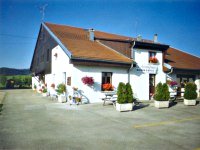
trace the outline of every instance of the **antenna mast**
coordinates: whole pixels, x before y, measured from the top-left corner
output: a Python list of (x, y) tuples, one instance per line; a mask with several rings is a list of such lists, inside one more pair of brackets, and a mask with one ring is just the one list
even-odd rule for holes
[(45, 18), (45, 10), (48, 5), (49, 4), (44, 4), (44, 5), (39, 7), (40, 12), (42, 16), (41, 17), (41, 22), (43, 22)]

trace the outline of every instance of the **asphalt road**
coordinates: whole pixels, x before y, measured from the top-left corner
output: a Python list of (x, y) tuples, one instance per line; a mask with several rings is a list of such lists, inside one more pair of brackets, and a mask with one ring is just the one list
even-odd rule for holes
[(76, 106), (70, 106), (67, 104), (61, 104), (48, 98), (44, 98), (40, 94), (35, 93), (31, 90), (8, 90), (4, 102), (3, 109), (0, 115), (0, 149), (39, 150), (57, 150), (61, 149), (65, 150), (69, 149), (82, 150), (145, 150), (195, 150), (200, 148), (200, 104), (193, 106), (184, 106), (183, 103), (179, 103), (167, 109), (156, 109), (153, 105), (141, 104), (140, 106), (134, 107), (135, 111), (121, 113), (116, 111), (112, 105), (102, 106), (102, 103), (98, 104), (88, 104)]

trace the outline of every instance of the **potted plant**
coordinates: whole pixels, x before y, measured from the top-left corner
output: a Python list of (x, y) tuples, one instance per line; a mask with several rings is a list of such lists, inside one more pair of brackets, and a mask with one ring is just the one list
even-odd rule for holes
[(65, 102), (66, 102), (66, 85), (62, 83), (61, 85), (60, 83), (57, 87), (57, 90), (56, 91), (58, 95), (58, 102), (62, 103)]
[(81, 79), (84, 84), (90, 86), (92, 86), (94, 84), (94, 80), (93, 77), (88, 77), (86, 76)]
[(103, 91), (113, 91), (114, 88), (111, 83), (106, 83), (102, 85)]
[(34, 89), (33, 87), (34, 90), (34, 92), (37, 88), (36, 84), (34, 84)]
[(187, 83), (185, 86), (184, 101), (184, 105), (196, 105), (197, 94), (196, 89), (197, 91), (197, 87), (195, 83)]
[(130, 84), (128, 83), (125, 85), (124, 83), (120, 82), (118, 86), (117, 93), (118, 98), (117, 96), (116, 110), (121, 112), (122, 111), (131, 111), (133, 107), (133, 94), (132, 89)]
[(158, 59), (155, 57), (150, 57), (149, 59), (149, 63), (158, 63)]
[(166, 83), (162, 84), (163, 83), (158, 83), (158, 85), (156, 87), (156, 91), (154, 95), (154, 103), (156, 108), (168, 108), (169, 106), (169, 100), (170, 96), (169, 89)]
[(45, 87), (42, 92), (42, 96), (45, 97), (47, 96), (47, 89)]

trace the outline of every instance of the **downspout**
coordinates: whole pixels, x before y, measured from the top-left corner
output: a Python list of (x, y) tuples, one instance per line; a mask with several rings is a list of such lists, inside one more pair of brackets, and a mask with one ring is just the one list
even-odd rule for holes
[(171, 71), (168, 73), (166, 74), (168, 75), (173, 73), (173, 67), (171, 67)]
[(128, 83), (130, 83), (130, 72), (133, 67), (134, 61), (133, 63), (132, 61), (131, 66), (128, 70)]
[(131, 66), (128, 70), (127, 73), (128, 71), (128, 83), (130, 83), (130, 72), (133, 67), (134, 64), (133, 59), (133, 48), (135, 45), (135, 41), (133, 41), (133, 46), (132, 44), (131, 49), (132, 61)]

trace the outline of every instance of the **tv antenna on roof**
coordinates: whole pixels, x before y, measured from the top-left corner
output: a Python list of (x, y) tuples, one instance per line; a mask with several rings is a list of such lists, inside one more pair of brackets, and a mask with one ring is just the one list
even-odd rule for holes
[(44, 5), (39, 7), (40, 12), (42, 16), (41, 17), (41, 22), (43, 22), (45, 17), (45, 10), (48, 5), (49, 4), (44, 4)]

